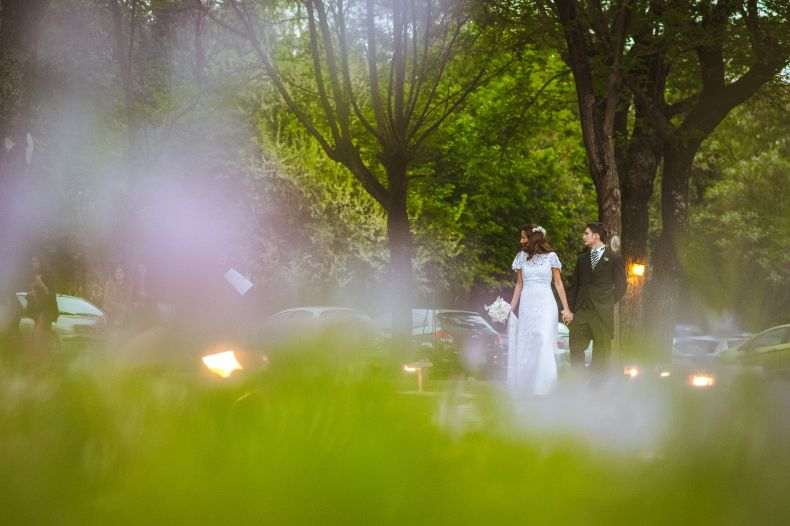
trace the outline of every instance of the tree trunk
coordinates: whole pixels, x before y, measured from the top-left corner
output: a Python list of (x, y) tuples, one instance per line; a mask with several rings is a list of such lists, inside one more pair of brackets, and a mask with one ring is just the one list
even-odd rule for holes
[[(622, 193), (622, 253), (628, 271), (637, 263), (648, 267), (649, 200), (652, 196), (654, 181), (661, 158), (661, 141), (658, 136), (637, 123), (620, 172), (620, 185)], [(629, 358), (639, 359), (638, 350), (643, 348), (644, 302), (644, 292), (646, 275), (639, 276), (628, 272), (628, 288), (624, 297), (620, 302), (620, 336), (624, 353), (629, 354)]]
[(5, 0), (1, 2), (0, 17), (0, 76), (3, 87), (0, 97), (0, 177), (5, 178), (23, 171), (28, 163), (26, 157), (27, 135), (32, 132), (30, 118), (31, 95), (33, 91), (39, 35), (39, 28), (47, 3), (43, 0)]
[(136, 27), (135, 12), (135, 4), (132, 4), (132, 11), (130, 19), (128, 35), (124, 31), (124, 16), (118, 0), (111, 0), (109, 4), (113, 26), (114, 45), (113, 56), (117, 62), (124, 102), (124, 110), (127, 128), (127, 139), (128, 143), (127, 160), (130, 167), (140, 150), (140, 131), (134, 108), (135, 104), (134, 83), (132, 76), (132, 58), (134, 47), (134, 31)]
[(577, 64), (573, 69), (579, 105), (583, 141), (587, 155), (589, 172), (595, 185), (599, 212), (598, 220), (603, 223), (611, 235), (620, 235), (622, 230), (621, 221), (621, 199), (617, 166), (615, 155), (613, 125), (609, 127), (605, 126), (606, 116), (606, 102), (599, 99), (592, 93), (592, 81), (586, 66)]
[(637, 259), (645, 260), (648, 252), (649, 212), (648, 204), (653, 193), (653, 189), (656, 173), (661, 160), (661, 141), (655, 134), (643, 133), (637, 130), (630, 144), (626, 164), (620, 179), (620, 186), (622, 194), (622, 251), (624, 258), (632, 260)]
[(389, 305), (392, 313), (393, 359), (402, 361), (410, 357), (411, 314), (413, 295), (412, 257), (413, 249), (407, 207), (407, 198), (408, 186), (406, 161), (395, 160), (386, 163), (389, 192), (389, 202), (387, 212), (387, 228), (391, 267), (388, 294)]
[(31, 244), (37, 217), (28, 216), (37, 205), (29, 199), (46, 197), (34, 193), (29, 178), (23, 177), (29, 173), (34, 153), (35, 142), (31, 111), (32, 101), (35, 85), (37, 54), (40, 31), (40, 22), (44, 15), (48, 1), (42, 0), (3, 0), (0, 4), (0, 98), (0, 266), (9, 271), (0, 276), (1, 285), (12, 284), (11, 269), (17, 267), (19, 254)]
[(700, 139), (685, 141), (675, 139), (667, 142), (664, 149), (664, 165), (662, 177), (662, 231), (653, 252), (653, 275), (648, 288), (647, 325), (650, 340), (647, 345), (652, 349), (653, 358), (661, 362), (671, 362), (671, 336), (672, 328), (677, 321), (676, 314), (680, 305), (682, 274), (681, 258), (686, 239), (688, 227), (688, 200), (689, 180), (694, 156), (701, 143)]

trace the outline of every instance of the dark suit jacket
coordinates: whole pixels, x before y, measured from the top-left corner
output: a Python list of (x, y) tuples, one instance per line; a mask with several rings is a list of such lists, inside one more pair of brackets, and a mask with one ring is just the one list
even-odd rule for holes
[(621, 256), (610, 249), (606, 247), (594, 270), (591, 265), (590, 252), (586, 251), (579, 255), (568, 292), (569, 305), (573, 313), (582, 308), (594, 309), (598, 314), (608, 329), (610, 333), (614, 333), (614, 304), (620, 300), (626, 291), (627, 285), (624, 262)]

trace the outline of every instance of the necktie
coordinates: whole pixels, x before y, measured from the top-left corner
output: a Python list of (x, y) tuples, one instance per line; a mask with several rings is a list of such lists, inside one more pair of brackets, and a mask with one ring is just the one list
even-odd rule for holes
[(591, 264), (593, 270), (600, 258), (601, 252), (602, 251), (594, 250), (591, 253)]

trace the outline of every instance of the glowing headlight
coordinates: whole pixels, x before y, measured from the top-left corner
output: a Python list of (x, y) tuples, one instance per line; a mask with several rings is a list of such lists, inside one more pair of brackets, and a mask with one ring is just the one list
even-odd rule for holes
[(220, 353), (203, 356), (202, 361), (207, 368), (212, 372), (224, 378), (229, 377), (234, 371), (244, 369), (238, 361), (233, 350), (229, 350)]
[(638, 368), (639, 367), (631, 366), (626, 366), (624, 369), (624, 375), (629, 377), (632, 378), (639, 376), (640, 372)]
[(689, 382), (691, 386), (698, 387), (712, 387), (715, 383), (715, 379), (712, 375), (702, 374), (694, 374), (689, 377)]

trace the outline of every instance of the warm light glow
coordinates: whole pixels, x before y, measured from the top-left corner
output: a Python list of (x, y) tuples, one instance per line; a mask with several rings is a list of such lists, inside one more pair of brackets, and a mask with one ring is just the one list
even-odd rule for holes
[(624, 369), (624, 375), (634, 378), (638, 376), (640, 373), (638, 368), (636, 367), (630, 366), (626, 366)]
[(241, 365), (236, 358), (235, 353), (232, 349), (227, 351), (202, 357), (202, 361), (207, 368), (212, 372), (224, 378), (229, 377), (234, 371), (243, 369)]
[(695, 387), (709, 387), (714, 385), (715, 381), (714, 377), (709, 375), (703, 374), (697, 374), (690, 376), (690, 384)]
[(631, 274), (635, 276), (639, 276), (640, 277), (644, 275), (646, 268), (647, 267), (643, 264), (639, 263), (633, 263), (631, 266)]
[(407, 365), (404, 365), (403, 370), (406, 372), (415, 372), (420, 368)]
[(669, 371), (661, 371), (660, 373), (660, 377), (667, 377), (671, 376), (671, 372)]

